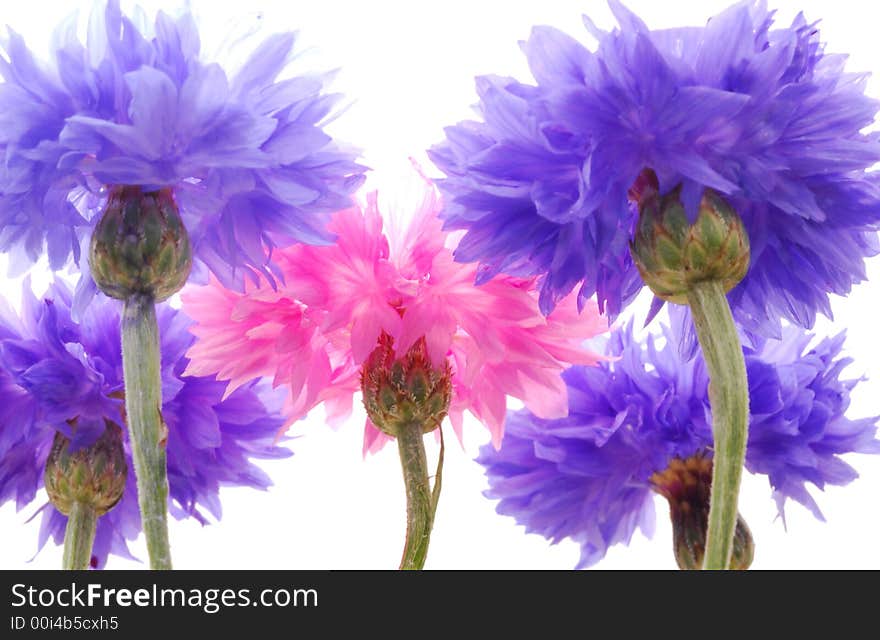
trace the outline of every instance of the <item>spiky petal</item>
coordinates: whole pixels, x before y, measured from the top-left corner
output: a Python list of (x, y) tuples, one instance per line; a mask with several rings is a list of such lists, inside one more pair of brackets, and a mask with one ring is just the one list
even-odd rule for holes
[(151, 22), (139, 9), (132, 18), (121, 11), (119, 0), (98, 1), (84, 30), (73, 15), (58, 26), (47, 63), (40, 62), (21, 36), (12, 31), (2, 44), (0, 98), (0, 250), (12, 252), (11, 267), (21, 272), (46, 253), (52, 269), (62, 269), (72, 258), (85, 272), (76, 305), (82, 310), (95, 289), (81, 256), (113, 185), (139, 186), (149, 191), (171, 188), (194, 247), (197, 274), (204, 280), (207, 268), (227, 285), (241, 287), (246, 275), (269, 274), (272, 250), (299, 242), (323, 244), (333, 241), (325, 227), (330, 213), (350, 204), (350, 196), (362, 182), (365, 169), (355, 161), (357, 153), (336, 143), (324, 130), (341, 96), (324, 92), (329, 73), (292, 74), (289, 68), (299, 41), (293, 32), (275, 33), (263, 39), (251, 52), (236, 46), (228, 56), (245, 60), (236, 74), (225, 69), (222, 60), (205, 59), (194, 14), (184, 9), (173, 15), (160, 11)]
[[(26, 282), (23, 293), (23, 309), (19, 316), (0, 300), (0, 504), (14, 498), (19, 509), (32, 504), (44, 482), (44, 469), (58, 432), (70, 441), (69, 452), (85, 451), (104, 435), (107, 422), (124, 422), (119, 303), (106, 297), (95, 298), (79, 323), (71, 318), (72, 292), (64, 285), (56, 282), (44, 296), (35, 297)], [(178, 519), (192, 518), (204, 524), (221, 517), (220, 485), (230, 485), (266, 489), (272, 482), (254, 460), (290, 456), (290, 451), (275, 442), (282, 420), (277, 412), (282, 400), (264, 386), (249, 384), (224, 398), (224, 384), (211, 378), (184, 375), (189, 362), (184, 353), (194, 340), (187, 330), (192, 321), (168, 305), (160, 305), (157, 312), (161, 338), (163, 399), (162, 414), (168, 429), (167, 445), (170, 513)], [(95, 566), (102, 567), (110, 554), (131, 558), (128, 541), (136, 539), (141, 530), (134, 473), (128, 474), (123, 497), (115, 507), (99, 519), (94, 549)], [(67, 518), (49, 502), (40, 508), (42, 515), (38, 541), (40, 548), (50, 539), (62, 543)], [(126, 453), (126, 464), (132, 469), (131, 456)], [(50, 477), (46, 485), (60, 486)]]
[[(496, 446), (501, 443), (507, 395), (519, 398), (541, 416), (563, 416), (566, 410), (565, 387), (559, 374), (569, 363), (594, 364), (599, 356), (581, 347), (584, 340), (605, 330), (605, 322), (589, 301), (580, 315), (573, 296), (566, 300), (547, 318), (540, 313), (535, 280), (500, 276), (475, 287), (476, 267), (455, 263), (437, 214), (441, 206), (433, 187), (422, 182), (415, 211), (384, 212), (391, 220), (410, 218), (409, 227), (398, 230), (393, 247), (383, 231), (383, 218), (376, 193), (369, 196), (365, 207), (338, 211), (329, 228), (338, 235), (337, 244), (325, 247), (297, 246), (275, 254), (285, 282), (273, 289), (267, 281), (240, 294), (213, 283), (206, 287), (187, 287), (183, 293), (185, 309), (198, 323), (192, 328), (198, 340), (189, 352), (191, 374), (215, 375), (232, 389), (258, 376), (268, 376), (288, 391), (288, 424), (300, 419), (319, 403), (325, 403), (332, 423), (346, 416), (352, 407), (352, 396), (360, 387), (362, 366), (384, 339), (395, 354), (405, 354), (418, 343), (435, 373), (450, 367), (452, 394), (448, 412), (453, 426), (460, 436), (464, 410), (469, 410), (489, 428)], [(368, 420), (364, 449), (380, 447), (386, 437)]]
[(500, 272), (541, 277), (542, 309), (547, 313), (574, 288), (583, 300), (596, 293), (600, 308), (614, 317), (632, 301), (644, 285), (628, 251), (638, 212), (628, 199), (628, 192), (646, 167), (657, 173), (661, 196), (678, 188), (690, 222), (707, 187), (722, 195), (742, 219), (753, 251), (748, 275), (729, 296), (736, 322), (756, 336), (779, 337), (781, 318), (811, 328), (817, 313), (831, 314), (829, 294), (843, 295), (865, 278), (865, 258), (878, 253), (877, 229), (880, 224), (880, 190), (874, 165), (880, 160), (880, 137), (870, 132), (879, 103), (865, 94), (866, 76), (844, 70), (844, 56), (826, 53), (815, 24), (798, 15), (789, 27), (773, 27), (773, 14), (764, 3), (740, 2), (710, 19), (704, 27), (653, 30), (616, 0), (609, 1), (620, 27), (605, 32), (586, 22), (599, 45), (592, 51), (572, 37), (550, 27), (536, 27), (523, 47), (535, 82), (492, 76), (477, 78), (479, 119), (446, 128), (446, 139), (429, 153), (447, 177), (438, 183), (448, 202), (442, 215), (448, 229), (465, 231), (455, 257), (464, 262), (478, 261), (485, 278)]
[[(568, 537), (581, 545), (580, 568), (599, 562), (611, 545), (628, 542), (637, 528), (650, 535), (654, 527), (654, 498), (664, 473), (679, 461), (699, 456), (711, 459), (712, 433), (707, 392), (708, 378), (702, 358), (684, 359), (677, 346), (678, 337), (667, 329), (661, 343), (653, 335), (637, 341), (631, 327), (614, 333), (606, 353), (613, 358), (597, 367), (572, 367), (564, 375), (569, 391), (569, 416), (547, 421), (525, 410), (511, 413), (501, 450), (485, 447), (478, 460), (485, 466), (490, 486), (487, 496), (499, 500), (497, 510), (556, 543)], [(760, 350), (744, 349), (751, 402), (746, 469), (767, 477), (781, 515), (787, 499), (796, 500), (821, 518), (821, 511), (806, 486), (845, 485), (858, 476), (842, 456), (851, 452), (880, 453), (876, 418), (851, 419), (848, 415), (850, 392), (858, 381), (841, 379), (841, 372), (850, 360), (840, 357), (844, 334), (816, 342), (810, 334), (789, 326), (781, 340), (767, 340)], [(700, 540), (699, 527), (690, 526), (691, 541)], [(693, 480), (710, 477), (703, 472), (690, 474)]]

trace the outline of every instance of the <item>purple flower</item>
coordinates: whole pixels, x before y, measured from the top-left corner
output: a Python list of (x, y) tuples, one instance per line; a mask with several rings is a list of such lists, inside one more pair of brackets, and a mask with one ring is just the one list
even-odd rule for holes
[[(35, 298), (26, 282), (21, 318), (0, 300), (0, 504), (14, 499), (19, 510), (32, 502), (42, 485), (44, 467), (56, 430), (73, 437), (73, 446), (89, 446), (103, 431), (105, 418), (122, 425), (123, 389), (119, 305), (108, 298), (97, 298), (86, 310), (79, 324), (71, 319), (72, 295), (66, 286), (56, 283), (42, 299)], [(163, 416), (169, 430), (167, 445), (170, 513), (179, 519), (191, 517), (207, 525), (206, 514), (221, 518), (220, 485), (246, 486), (265, 490), (272, 481), (251, 459), (288, 457), (291, 451), (274, 444), (283, 421), (278, 412), (281, 401), (276, 394), (251, 383), (224, 398), (225, 384), (210, 378), (183, 375), (189, 361), (184, 355), (195, 339), (188, 331), (191, 321), (181, 313), (164, 304), (158, 310), (162, 354)], [(126, 542), (136, 538), (141, 530), (135, 479), (126, 435), (126, 453), (130, 470), (125, 495), (117, 506), (99, 519), (92, 564), (101, 568), (110, 554), (132, 558)], [(49, 503), (43, 506), (38, 545), (41, 549), (50, 537), (57, 543), (62, 543), (67, 519)], [(69, 420), (77, 423), (73, 433)]]
[[(5, 158), (0, 173), (0, 250), (13, 252), (13, 268), (22, 270), (46, 251), (52, 269), (60, 269), (71, 258), (81, 264), (81, 248), (103, 207), (109, 186), (121, 184), (151, 188), (171, 187), (189, 231), (196, 258), (228, 285), (241, 286), (244, 276), (259, 271), (271, 277), (271, 249), (299, 242), (322, 245), (334, 239), (324, 228), (330, 213), (349, 205), (349, 196), (363, 180), (363, 167), (354, 162), (355, 152), (340, 148), (322, 129), (340, 96), (321, 92), (327, 75), (301, 75), (279, 79), (293, 57), (295, 34), (283, 33), (268, 37), (233, 76), (200, 56), (199, 34), (192, 14), (182, 13), (177, 19), (159, 11), (154, 25), (141, 28), (121, 13), (118, 0), (109, 0), (103, 10), (95, 10), (90, 19), (87, 45), (78, 40), (76, 15), (59, 25), (52, 43), (53, 60), (50, 65), (39, 64), (20, 36), (11, 30), (3, 46), (7, 58), (0, 58), (0, 147)], [(83, 307), (95, 288), (87, 276), (76, 307)]]
[[(556, 420), (541, 420), (524, 410), (510, 414), (501, 450), (484, 447), (478, 461), (485, 466), (491, 489), (485, 495), (498, 499), (497, 512), (514, 517), (529, 532), (538, 533), (555, 542), (569, 537), (581, 545), (580, 569), (598, 562), (613, 543), (628, 543), (637, 527), (650, 536), (654, 523), (654, 493), (660, 489), (655, 474), (662, 474), (675, 461), (711, 456), (712, 439), (706, 369), (702, 358), (682, 359), (671, 331), (665, 330), (665, 345), (654, 339), (635, 341), (631, 326), (612, 335), (607, 353), (616, 358), (597, 367), (572, 367), (565, 374), (569, 395), (569, 417)], [(809, 348), (813, 336), (789, 325), (780, 340), (767, 340), (760, 351), (745, 350), (751, 405), (746, 467), (750, 472), (767, 476), (781, 516), (788, 498), (805, 505), (820, 520), (823, 514), (805, 486), (845, 485), (857, 477), (856, 471), (839, 457), (847, 452), (880, 453), (880, 440), (875, 439), (877, 418), (851, 420), (845, 416), (854, 380), (840, 380), (840, 372), (851, 360), (839, 357), (845, 335), (825, 339)]]
[(746, 279), (728, 295), (738, 324), (753, 334), (778, 337), (781, 317), (810, 328), (818, 311), (830, 316), (829, 293), (843, 294), (865, 277), (864, 258), (876, 254), (880, 202), (877, 175), (866, 170), (880, 160), (879, 136), (861, 132), (872, 123), (879, 104), (864, 95), (866, 75), (843, 72), (845, 56), (826, 54), (815, 27), (800, 14), (789, 28), (771, 28), (773, 16), (762, 3), (742, 2), (711, 19), (705, 27), (652, 31), (616, 0), (609, 3), (621, 27), (607, 33), (584, 21), (599, 45), (594, 52), (554, 28), (536, 27), (523, 45), (536, 85), (499, 77), (477, 78), (481, 121), (466, 121), (446, 129), (447, 139), (431, 151), (432, 160), (449, 176), (438, 184), (447, 198), (446, 227), (467, 230), (455, 254), (460, 261), (480, 261), (483, 280), (498, 272), (541, 275), (544, 312), (578, 284), (582, 301), (596, 293), (601, 307), (616, 316), (643, 287), (627, 249), (637, 211), (627, 194), (642, 169), (653, 168), (665, 193), (680, 185), (688, 214), (693, 216), (705, 187), (723, 193), (745, 222), (751, 241), (751, 265)]

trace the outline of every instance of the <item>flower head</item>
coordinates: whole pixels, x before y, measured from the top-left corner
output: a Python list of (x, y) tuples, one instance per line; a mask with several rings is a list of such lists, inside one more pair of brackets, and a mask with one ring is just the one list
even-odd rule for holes
[(809, 328), (817, 311), (830, 315), (828, 293), (843, 294), (865, 277), (863, 259), (878, 252), (876, 233), (880, 219), (880, 196), (875, 175), (866, 170), (880, 160), (879, 136), (862, 132), (873, 120), (879, 104), (864, 95), (866, 76), (843, 72), (845, 56), (826, 54), (815, 26), (800, 14), (788, 28), (773, 28), (773, 15), (762, 2), (741, 2), (711, 19), (705, 27), (653, 31), (616, 0), (609, 0), (620, 27), (606, 33), (585, 20), (598, 45), (594, 52), (554, 28), (536, 27), (523, 47), (537, 84), (525, 84), (509, 78), (483, 77), (477, 80), (481, 121), (466, 121), (447, 129), (447, 140), (434, 148), (430, 156), (448, 177), (437, 184), (449, 200), (443, 214), (447, 228), (466, 230), (455, 258), (481, 263), (481, 278), (500, 272), (541, 276), (542, 310), (548, 311), (578, 284), (581, 299), (597, 293), (600, 308), (616, 316), (643, 286), (628, 249), (638, 211), (630, 191), (645, 168), (656, 172), (662, 196), (677, 189), (692, 223), (702, 195), (708, 189), (722, 195), (743, 220), (752, 249), (748, 276), (728, 295), (738, 324), (756, 335), (779, 336), (781, 317)]
[[(0, 57), (0, 144), (5, 158), (0, 173), (0, 250), (13, 252), (16, 269), (36, 260), (45, 251), (54, 270), (63, 267), (71, 257), (79, 263), (81, 249), (104, 206), (111, 186), (130, 185), (150, 190), (171, 189), (191, 238), (196, 258), (226, 284), (240, 286), (244, 275), (258, 271), (269, 277), (272, 248), (297, 242), (328, 243), (333, 236), (324, 228), (330, 213), (349, 204), (349, 196), (362, 181), (363, 168), (354, 162), (354, 153), (337, 146), (322, 128), (339, 96), (321, 92), (327, 76), (319, 74), (285, 77), (297, 39), (291, 32), (272, 35), (257, 47), (235, 75), (201, 56), (198, 30), (193, 16), (185, 11), (177, 19), (159, 11), (153, 25), (139, 25), (120, 11), (118, 0), (110, 0), (90, 16), (88, 43), (78, 40), (76, 15), (59, 25), (53, 40), (51, 64), (38, 63), (21, 36), (11, 31), (2, 46), (6, 57)], [(85, 301), (94, 289), (85, 277), (82, 297)]]
[[(544, 421), (525, 410), (509, 416), (506, 437), (499, 451), (484, 447), (478, 461), (485, 466), (491, 487), (486, 496), (499, 499), (497, 512), (512, 516), (530, 532), (539, 533), (555, 542), (568, 537), (581, 544), (580, 568), (599, 562), (611, 545), (628, 542), (637, 527), (650, 536), (654, 527), (654, 492), (669, 498), (675, 520), (679, 500), (690, 500), (688, 482), (680, 481), (688, 469), (691, 480), (711, 477), (701, 460), (711, 463), (712, 434), (707, 393), (708, 377), (702, 358), (683, 359), (669, 330), (662, 346), (653, 336), (644, 341), (635, 341), (631, 327), (614, 333), (607, 353), (615, 359), (592, 368), (573, 367), (563, 375), (569, 388), (569, 417)], [(880, 453), (880, 441), (875, 438), (877, 418), (850, 420), (845, 414), (854, 380), (840, 380), (841, 371), (850, 361), (840, 357), (844, 334), (811, 345), (812, 336), (788, 325), (781, 340), (768, 340), (760, 351), (745, 350), (751, 402), (746, 467), (750, 472), (767, 476), (781, 516), (787, 499), (796, 500), (822, 519), (821, 511), (806, 486), (845, 485), (858, 475), (840, 456), (849, 452)]]
[[(19, 510), (33, 501), (43, 484), (45, 467), (57, 432), (70, 439), (71, 452), (91, 445), (102, 436), (108, 423), (124, 426), (124, 393), (118, 304), (107, 298), (94, 301), (78, 324), (71, 319), (71, 292), (63, 284), (55, 284), (41, 299), (34, 296), (26, 283), (21, 318), (3, 302), (0, 309), (0, 504), (14, 499)], [(276, 434), (283, 421), (273, 407), (279, 404), (270, 390), (248, 385), (223, 399), (225, 385), (215, 380), (184, 375), (188, 362), (184, 354), (194, 339), (187, 331), (190, 322), (183, 314), (164, 305), (157, 310), (161, 336), (163, 399), (162, 415), (168, 429), (167, 451), (171, 514), (180, 519), (190, 517), (207, 524), (206, 512), (219, 519), (222, 512), (218, 493), (220, 485), (236, 485), (264, 489), (271, 484), (268, 476), (250, 459), (287, 457), (290, 451), (275, 444)], [(139, 535), (141, 528), (134, 474), (129, 472), (123, 499), (99, 519), (92, 563), (103, 567), (109, 553), (132, 558), (126, 543)], [(67, 519), (50, 504), (43, 506), (39, 544), (41, 548), (51, 536), (57, 543), (62, 542)], [(133, 467), (126, 434), (125, 447), (128, 468)]]
[[(573, 297), (564, 300), (548, 318), (539, 313), (533, 280), (499, 275), (475, 287), (476, 266), (455, 263), (438, 219), (439, 202), (433, 187), (422, 187), (411, 224), (386, 238), (376, 193), (369, 195), (365, 208), (350, 208), (337, 213), (328, 228), (339, 237), (335, 245), (319, 247), (300, 245), (280, 251), (274, 256), (285, 281), (275, 289), (267, 285), (248, 287), (244, 295), (224, 288), (217, 283), (183, 290), (184, 309), (198, 322), (192, 330), (199, 339), (189, 352), (191, 373), (230, 381), (230, 390), (258, 376), (268, 376), (288, 390), (288, 423), (298, 420), (319, 403), (325, 402), (331, 422), (349, 415), (353, 394), (360, 388), (363, 365), (382, 342), (393, 351), (377, 359), (390, 362), (407, 354), (418, 343), (419, 358), (439, 372), (449, 367), (452, 389), (448, 414), (459, 436), (465, 409), (489, 427), (496, 445), (501, 442), (507, 395), (519, 398), (538, 415), (560, 417), (566, 413), (565, 388), (559, 373), (570, 363), (594, 364), (598, 356), (581, 348), (581, 342), (606, 328), (592, 305), (578, 316)], [(378, 447), (385, 439), (368, 419), (365, 449)]]

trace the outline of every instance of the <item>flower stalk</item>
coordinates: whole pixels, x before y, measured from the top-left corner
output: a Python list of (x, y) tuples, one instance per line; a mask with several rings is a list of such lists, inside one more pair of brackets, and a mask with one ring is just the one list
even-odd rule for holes
[(431, 363), (424, 338), (419, 339), (404, 355), (398, 356), (390, 336), (384, 333), (362, 368), (361, 383), (365, 408), (373, 424), (384, 433), (397, 439), (407, 499), (405, 544), (400, 566), (400, 570), (421, 570), (425, 564), (434, 518), (440, 493), (444, 448), (441, 430), (441, 447), (433, 490), (430, 484), (423, 435), (439, 428), (448, 411), (452, 392), (450, 367), (447, 361), (437, 368)]
[(657, 296), (669, 302), (689, 305), (710, 379), (709, 392), (714, 438), (714, 463), (704, 569), (729, 569), (737, 522), (738, 494), (747, 441), (749, 407), (748, 384), (742, 348), (726, 294), (742, 280), (748, 271), (750, 256), (748, 235), (739, 216), (720, 195), (708, 189), (703, 193), (696, 220), (690, 224), (677, 189), (664, 196), (659, 195), (657, 175), (645, 169), (630, 191), (630, 196), (639, 203), (640, 216), (631, 250), (636, 265), (645, 282)]
[[(70, 438), (60, 431), (56, 432), (46, 463), (44, 474), (44, 485), (50, 501), (57, 510), (68, 517), (64, 540), (63, 569), (85, 570), (90, 566), (94, 541), (97, 529), (97, 519), (113, 509), (123, 497), (128, 473), (121, 428), (113, 422), (105, 420), (105, 430), (91, 445), (74, 447)], [(69, 422), (72, 435), (79, 429), (78, 419)]]
[(79, 501), (72, 503), (67, 522), (65, 533), (62, 565), (64, 570), (85, 570), (89, 568), (91, 560), (92, 550), (96, 533), (98, 516), (95, 508), (88, 504)]
[(406, 517), (406, 538), (400, 566), (400, 570), (421, 570), (426, 561), (433, 523), (435, 505), (429, 480), (426, 454), (423, 439), (423, 429), (421, 424), (411, 423), (400, 427), (397, 438), (407, 500)]
[(145, 191), (140, 186), (118, 185), (110, 188), (107, 205), (101, 219), (93, 232), (90, 248), (90, 265), (96, 284), (106, 295), (124, 301), (121, 322), (125, 406), (138, 489), (139, 506), (152, 569), (172, 569), (167, 527), (167, 509), (168, 487), (166, 461), (167, 429), (161, 417), (161, 353), (155, 303), (171, 296), (184, 285), (191, 270), (192, 260), (190, 240), (171, 190)]
[(715, 447), (708, 528), (703, 568), (711, 570), (729, 569), (731, 560), (738, 517), (737, 504), (748, 433), (749, 399), (745, 362), (738, 335), (723, 287), (719, 281), (705, 281), (693, 285), (688, 293), (688, 300), (710, 380), (709, 391)]
[(172, 568), (167, 522), (168, 486), (166, 464), (167, 429), (161, 417), (161, 397), (160, 346), (154, 299), (150, 295), (134, 294), (125, 301), (121, 320), (123, 367), (125, 390), (125, 407), (138, 490), (138, 498), (150, 562), (151, 569), (167, 570)]

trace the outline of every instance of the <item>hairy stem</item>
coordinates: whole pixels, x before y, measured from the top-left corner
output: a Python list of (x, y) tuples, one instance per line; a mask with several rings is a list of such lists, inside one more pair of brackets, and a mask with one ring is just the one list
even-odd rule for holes
[(426, 560), (433, 522), (433, 515), (436, 504), (429, 482), (426, 453), (424, 445), (422, 424), (413, 423), (400, 427), (397, 438), (406, 491), (407, 507), (407, 523), (405, 544), (400, 566), (401, 570), (422, 570)]
[(168, 486), (166, 464), (166, 448), (167, 430), (161, 416), (161, 359), (158, 326), (156, 318), (154, 299), (150, 296), (134, 295), (125, 300), (122, 321), (122, 344), (125, 390), (126, 421), (128, 426), (138, 490), (138, 498), (151, 569), (172, 569), (167, 524)]
[(749, 399), (747, 378), (742, 348), (722, 284), (717, 281), (706, 281), (693, 284), (688, 294), (688, 300), (710, 379), (709, 394), (713, 422), (714, 456), (708, 529), (703, 568), (711, 570), (729, 569), (738, 515), (737, 506), (740, 483), (745, 456), (748, 433)]
[(64, 537), (63, 570), (85, 570), (89, 568), (92, 554), (92, 549), (96, 533), (98, 515), (93, 507), (76, 501), (71, 505)]

